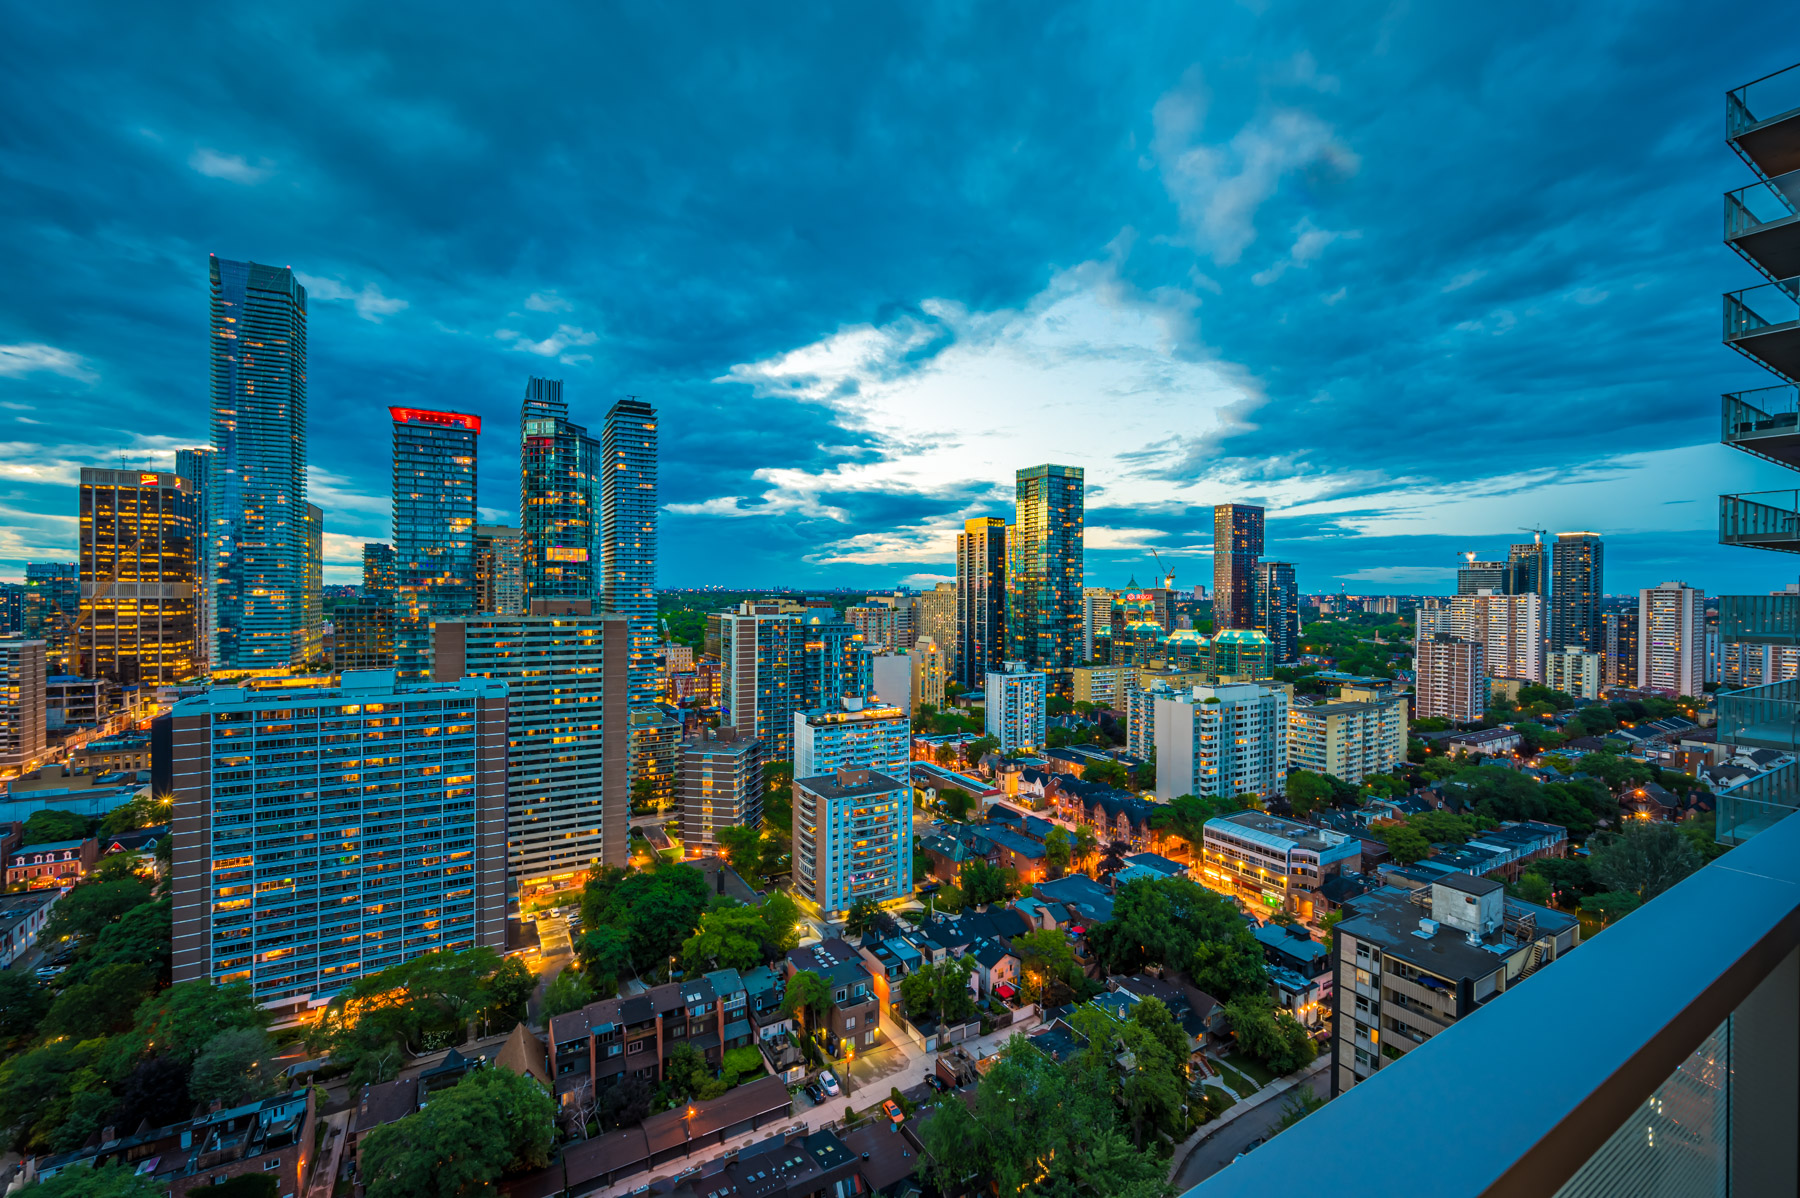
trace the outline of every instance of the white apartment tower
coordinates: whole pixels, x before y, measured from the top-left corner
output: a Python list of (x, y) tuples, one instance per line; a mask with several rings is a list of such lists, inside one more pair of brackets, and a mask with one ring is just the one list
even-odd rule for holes
[(1484, 668), (1484, 646), (1480, 643), (1442, 634), (1435, 634), (1417, 641), (1415, 652), (1415, 719), (1440, 718), (1460, 723), (1478, 721), (1485, 715), (1488, 696), (1487, 672)]
[(1637, 684), (1640, 689), (1663, 691), (1671, 695), (1698, 695), (1703, 692), (1706, 665), (1704, 592), (1674, 580), (1640, 591)]
[(1485, 671), (1492, 676), (1523, 679), (1538, 683), (1544, 681), (1543, 600), (1538, 594), (1501, 595), (1484, 590), (1476, 594), (1456, 596), (1451, 602), (1448, 632), (1461, 639), (1480, 642), (1483, 646)]
[(1247, 683), (1234, 683), (1155, 695), (1151, 713), (1157, 764), (1156, 798), (1166, 802), (1182, 794), (1230, 796), (1245, 793), (1268, 796), (1283, 794), (1288, 770), (1289, 697), (1284, 690)]
[(985, 676), (985, 732), (999, 741), (999, 751), (1003, 753), (1018, 749), (1035, 749), (1043, 746), (1046, 739), (1047, 673), (1029, 670), (1020, 662), (1007, 662), (1005, 672), (987, 672)]

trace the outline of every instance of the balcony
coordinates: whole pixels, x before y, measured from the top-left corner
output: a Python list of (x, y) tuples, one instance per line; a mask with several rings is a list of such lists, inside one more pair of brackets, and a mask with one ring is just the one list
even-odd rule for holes
[(1741, 844), (1762, 832), (1800, 807), (1800, 763), (1790, 762), (1735, 786), (1718, 792), (1716, 796), (1716, 836), (1721, 843)]
[(1719, 539), (1721, 544), (1760, 548), (1790, 552), (1800, 552), (1800, 490), (1782, 490), (1720, 496)]
[(1722, 395), (1721, 400), (1721, 441), (1793, 469), (1800, 469), (1800, 388), (1793, 386), (1775, 386)]
[(1793, 171), (1765, 182), (1759, 182), (1724, 195), (1725, 242), (1773, 281), (1800, 275), (1800, 171)]
[(1767, 179), (1800, 169), (1800, 64), (1745, 85), (1727, 94), (1727, 140), (1746, 162)]
[[(1637, 1198), (1644, 1195), (1771, 1195), (1800, 1193), (1800, 1164), (1792, 1131), (1800, 1122), (1800, 1040), (1794, 1018), (1800, 1003), (1800, 819), (1786, 819), (1692, 876), (1560, 960), (1357, 1083), (1351, 1090), (1188, 1192), (1190, 1198), (1261, 1198), (1291, 1190), (1297, 1177), (1343, 1178), (1346, 1149), (1379, 1147), (1380, 1177), (1353, 1177), (1343, 1192), (1440, 1198)], [(1529, 1077), (1470, 1088), (1472, 1078), (1493, 1078), (1495, 1062), (1516, 1060), (1532, 1044)], [(1571, 1029), (1570, 1012), (1587, 1009), (1605, 994), (1607, 1015)]]
[(1748, 643), (1787, 646), (1800, 646), (1800, 592), (1768, 595), (1724, 596), (1720, 597), (1719, 622), (1719, 639), (1724, 643)]
[(1790, 381), (1800, 380), (1800, 278), (1763, 284), (1725, 295), (1723, 338), (1726, 344)]
[(1800, 681), (1791, 680), (1720, 693), (1716, 696), (1717, 712), (1717, 735), (1719, 743), (1774, 749), (1784, 752), (1800, 753)]

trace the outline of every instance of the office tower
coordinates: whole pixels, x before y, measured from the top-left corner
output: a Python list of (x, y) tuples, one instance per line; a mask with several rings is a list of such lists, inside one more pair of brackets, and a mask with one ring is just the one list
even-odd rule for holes
[(1045, 672), (1027, 669), (1021, 662), (1006, 662), (1004, 670), (988, 672), (984, 679), (984, 709), (985, 733), (999, 741), (998, 751), (1034, 750), (1045, 746), (1048, 690), (1048, 678)]
[(289, 269), (211, 257), (210, 403), (214, 466), (207, 497), (212, 516), (214, 582), (213, 669), (277, 669), (289, 667), (304, 642), (306, 539), (306, 292)]
[(1578, 699), (1598, 700), (1603, 685), (1603, 656), (1575, 646), (1546, 654), (1546, 686)]
[(393, 539), (396, 575), (395, 664), (403, 680), (431, 677), (432, 621), (475, 612), (475, 548), (477, 449), (481, 426), (479, 417), (467, 414), (391, 407), (393, 448)]
[(0, 770), (17, 771), (25, 769), (46, 751), (46, 712), (47, 646), (44, 640), (22, 636), (0, 637)]
[(919, 705), (929, 705), (940, 710), (945, 706), (945, 687), (949, 677), (946, 655), (932, 637), (919, 637), (915, 642), (907, 657), (912, 673), (910, 691), (915, 711)]
[(914, 665), (909, 654), (882, 653), (872, 656), (872, 676), (871, 701), (898, 707), (910, 714), (914, 709), (915, 703), (913, 684)]
[(1299, 652), (1299, 608), (1294, 566), (1290, 563), (1275, 561), (1256, 562), (1252, 577), (1255, 615), (1254, 628), (1265, 633), (1269, 640), (1271, 664), (1288, 664), (1296, 660)]
[(468, 615), (439, 620), (435, 627), (434, 675), (440, 684), (480, 678), (507, 684), (507, 868), (512, 897), (522, 902), (540, 888), (559, 890), (582, 883), (592, 865), (625, 865), (627, 859), (628, 629), (624, 616), (593, 612), (590, 600), (532, 600), (529, 613), (517, 616)]
[(1550, 597), (1551, 563), (1540, 538), (1533, 542), (1509, 545), (1507, 594), (1537, 594), (1548, 605)]
[(320, 508), (309, 502), (305, 506), (305, 550), (302, 587), (304, 619), (301, 648), (296, 660), (318, 664), (325, 659), (324, 633), (325, 625), (323, 601), (323, 514)]
[(1288, 717), (1288, 768), (1327, 774), (1353, 784), (1360, 784), (1365, 777), (1393, 770), (1405, 761), (1408, 741), (1407, 701), (1404, 694), (1360, 700), (1323, 702), (1308, 706), (1291, 706)]
[(909, 897), (912, 893), (910, 816), (911, 790), (909, 781), (865, 769), (847, 769), (821, 777), (795, 776), (792, 839), (794, 891), (813, 901), (829, 917), (839, 917), (863, 898), (878, 903)]
[[(506, 687), (486, 682), (401, 685), (390, 670), (347, 673), (335, 687), (257, 690), (224, 686), (178, 701), (172, 709), (174, 982), (245, 983), (257, 1004), (280, 1015), (302, 1015), (360, 978), (428, 952), (484, 947), (506, 951)], [(282, 768), (251, 768), (276, 753)]]
[(958, 608), (959, 586), (955, 583), (938, 583), (932, 590), (921, 593), (917, 598), (915, 621), (915, 639), (928, 638), (934, 641), (944, 655), (949, 680), (957, 680)]
[(843, 617), (862, 637), (866, 646), (877, 653), (890, 651), (897, 648), (896, 621), (896, 610), (890, 606), (874, 603), (847, 607)]
[(688, 852), (712, 856), (718, 853), (717, 831), (731, 827), (759, 828), (763, 825), (764, 781), (760, 740), (742, 737), (731, 727), (715, 730), (703, 726), (696, 735), (682, 743), (680, 830), (682, 841)]
[(796, 709), (810, 711), (838, 710), (846, 699), (866, 700), (874, 691), (873, 655), (855, 628), (828, 608), (815, 608), (807, 611), (801, 622), (802, 648), (801, 674), (803, 689), (797, 697)]
[(1008, 533), (1005, 625), (1009, 659), (1054, 676), (1053, 691), (1066, 698), (1082, 640), (1082, 591), (1084, 583), (1084, 469), (1077, 467), (1042, 465), (1017, 471), (1015, 521)]
[(1283, 794), (1288, 767), (1288, 695), (1284, 689), (1248, 683), (1232, 683), (1213, 686), (1197, 686), (1154, 699), (1151, 715), (1157, 766), (1156, 795), (1164, 802), (1183, 794), (1227, 797), (1247, 792), (1266, 797)]
[(1415, 688), (1414, 715), (1416, 719), (1440, 718), (1460, 723), (1479, 721), (1485, 715), (1489, 691), (1483, 644), (1440, 633), (1420, 638), (1415, 645)]
[(1115, 593), (1106, 588), (1084, 588), (1082, 594), (1082, 615), (1083, 625), (1081, 661), (1087, 663), (1095, 662), (1096, 637), (1110, 628)]
[(1705, 637), (1704, 592), (1679, 582), (1667, 582), (1640, 591), (1638, 614), (1639, 639), (1636, 684), (1639, 689), (1660, 691), (1672, 696), (1704, 694), (1705, 668)]
[(521, 545), (525, 601), (545, 599), (599, 599), (599, 475), (602, 463), (599, 441), (588, 435), (586, 427), (569, 422), (567, 405), (562, 401), (562, 381), (529, 378), (521, 413)]
[(44, 640), (46, 647), (47, 664), (53, 673), (66, 673), (73, 667), (76, 629), (80, 608), (80, 569), (78, 563), (36, 563), (26, 563), (24, 571), (24, 632), (27, 637)]
[(1451, 600), (1449, 632), (1457, 638), (1479, 642), (1483, 645), (1485, 669), (1490, 676), (1523, 679), (1538, 683), (1543, 682), (1544, 654), (1541, 598), (1535, 594), (1503, 595), (1483, 592), (1475, 595), (1460, 595)]
[(362, 599), (352, 603), (341, 604), (333, 610), (334, 638), (332, 664), (336, 671), (393, 669), (395, 660), (394, 626), (395, 608), (392, 602)]
[(910, 778), (911, 728), (909, 713), (902, 707), (884, 704), (865, 706), (854, 702), (840, 710), (793, 714), (794, 771), (796, 778), (832, 774), (841, 769), (868, 769), (897, 778)]
[(657, 537), (657, 426), (655, 409), (639, 400), (628, 398), (616, 402), (606, 415), (602, 432), (601, 451), (604, 464), (600, 479), (600, 537), (604, 609), (627, 616), (631, 631), (630, 703), (635, 706), (654, 704), (657, 690), (654, 663), (657, 613), (654, 589)]
[(176, 473), (183, 480), (184, 488), (195, 500), (195, 656), (197, 667), (207, 668), (212, 644), (213, 593), (216, 571), (212, 555), (214, 517), (208, 500), (216, 453), (210, 448), (194, 448), (176, 451)]
[(736, 612), (724, 613), (720, 622), (720, 725), (735, 727), (741, 736), (762, 740), (765, 762), (790, 762), (792, 758), (792, 714), (805, 709), (806, 667), (805, 641), (797, 614), (783, 612), (775, 602), (745, 601)]
[(1214, 506), (1214, 548), (1213, 623), (1215, 631), (1231, 628), (1255, 628), (1254, 589), (1254, 566), (1264, 551), (1264, 508), (1239, 504), (1220, 504)]
[(956, 660), (959, 680), (966, 689), (979, 688), (987, 670), (998, 668), (1004, 659), (1007, 636), (1007, 524), (997, 516), (966, 520), (964, 532), (957, 536), (956, 626)]
[(476, 591), (476, 611), (484, 613), (506, 615), (522, 614), (524, 607), (521, 537), (519, 529), (505, 526), (476, 525), (474, 540)]
[(396, 590), (396, 561), (394, 547), (385, 543), (365, 543), (362, 552), (362, 566), (363, 574), (362, 589), (364, 598), (392, 603)]
[(0, 583), (0, 636), (22, 634), (24, 630), (26, 590), (22, 584)]
[(1636, 686), (1638, 626), (1638, 611), (1633, 609), (1605, 613), (1602, 618), (1603, 687), (1632, 687)]
[(1471, 553), (1465, 556), (1465, 564), (1457, 568), (1457, 595), (1473, 595), (1485, 592), (1496, 594), (1507, 594), (1512, 592), (1513, 571), (1509, 563), (1502, 561), (1476, 561)]
[(1603, 587), (1603, 544), (1599, 534), (1590, 532), (1558, 533), (1553, 550), (1549, 642), (1560, 647), (1578, 644), (1591, 652), (1602, 648), (1600, 610)]
[(165, 686), (192, 677), (196, 671), (196, 602), (198, 507), (183, 478), (173, 473), (82, 468), (79, 483), (80, 606), (75, 648), (76, 672), (83, 677), (112, 680), (123, 685)]

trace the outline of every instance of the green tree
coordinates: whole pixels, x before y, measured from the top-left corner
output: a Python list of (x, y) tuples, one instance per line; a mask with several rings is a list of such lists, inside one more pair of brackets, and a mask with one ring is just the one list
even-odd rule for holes
[(83, 883), (74, 887), (59, 900), (53, 909), (41, 936), (42, 940), (54, 940), (66, 937), (93, 937), (133, 908), (149, 903), (152, 897), (150, 885), (133, 878), (108, 881)]
[(221, 1032), (210, 1040), (194, 1062), (189, 1081), (189, 1091), (194, 1101), (204, 1104), (216, 1099), (228, 1108), (270, 1094), (275, 1086), (267, 1068), (278, 1051), (271, 1037), (262, 1028), (238, 1028)]
[(1303, 818), (1331, 802), (1334, 793), (1331, 781), (1327, 776), (1299, 768), (1290, 773), (1286, 782), (1286, 797), (1295, 815)]
[(845, 934), (861, 938), (872, 928), (880, 914), (880, 906), (869, 898), (865, 897), (857, 900), (846, 913), (845, 922)]
[(719, 969), (748, 970), (764, 960), (762, 941), (765, 926), (760, 912), (755, 908), (739, 906), (708, 911), (701, 916), (699, 928), (682, 946), (683, 966), (691, 973)]
[(1069, 867), (1072, 857), (1072, 846), (1068, 831), (1057, 825), (1046, 834), (1044, 842), (1046, 865), (1051, 878), (1061, 878)]
[(975, 907), (1008, 901), (1018, 890), (1018, 873), (1010, 868), (993, 866), (982, 860), (971, 860), (963, 863), (959, 871), (958, 881), (967, 904)]
[(1431, 843), (1422, 832), (1406, 823), (1400, 823), (1379, 828), (1393, 859), (1401, 865), (1409, 865), (1429, 856), (1432, 850)]
[(1078, 865), (1087, 863), (1094, 855), (1098, 846), (1098, 835), (1093, 826), (1086, 824), (1080, 824), (1075, 829), (1072, 842), (1073, 859)]
[(1288, 1011), (1273, 1009), (1267, 996), (1243, 996), (1226, 1004), (1226, 1011), (1231, 1024), (1233, 1037), (1241, 1051), (1262, 1062), (1275, 1074), (1284, 1075), (1311, 1063), (1317, 1056), (1317, 1045)]
[(947, 786), (938, 790), (938, 800), (951, 822), (964, 822), (977, 802), (969, 792), (959, 787)]
[(1045, 1005), (1056, 1005), (1073, 991), (1082, 972), (1067, 938), (1062, 932), (1051, 929), (1040, 929), (1012, 938), (1012, 950), (1020, 959), (1028, 996), (1034, 1001), (1041, 998)]
[(548, 1094), (534, 1081), (502, 1068), (477, 1070), (450, 1089), (437, 1093), (421, 1111), (370, 1131), (361, 1148), (361, 1165), (370, 1198), (469, 1198), (488, 1193), (502, 1176), (547, 1165), (552, 1142), (554, 1106)]
[(96, 969), (82, 982), (68, 986), (56, 997), (43, 1021), (42, 1030), (45, 1035), (62, 1036), (79, 1041), (106, 1036), (131, 1026), (133, 1013), (154, 986), (155, 976), (142, 964), (113, 964)]
[(86, 817), (70, 811), (45, 808), (32, 813), (25, 821), (22, 844), (27, 847), (35, 845), (85, 839), (93, 823)]
[(134, 1165), (114, 1162), (96, 1168), (89, 1164), (76, 1164), (64, 1169), (51, 1178), (37, 1183), (23, 1192), (33, 1198), (166, 1198), (167, 1187), (148, 1176), (138, 1174)]
[(0, 1056), (10, 1047), (16, 1046), (33, 1037), (40, 1022), (48, 1010), (52, 999), (51, 993), (27, 973), (13, 970), (0, 970)]
[(1621, 891), (1607, 891), (1581, 899), (1581, 906), (1584, 911), (1599, 917), (1606, 923), (1611, 923), (1637, 909), (1641, 905), (1633, 893)]
[(565, 968), (559, 972), (546, 989), (542, 1007), (546, 1019), (580, 1009), (595, 999), (595, 993), (583, 972), (570, 968)]
[(491, 1025), (509, 1026), (524, 1021), (528, 1012), (528, 1003), (536, 988), (537, 978), (518, 958), (509, 957), (502, 960), (495, 969), (481, 984), (480, 1014), (483, 1021)]
[(1319, 920), (1319, 926), (1325, 937), (1325, 943), (1328, 949), (1335, 951), (1335, 929), (1345, 916), (1342, 907), (1329, 912)]
[(728, 1087), (722, 1079), (714, 1077), (707, 1067), (703, 1054), (690, 1044), (683, 1042), (675, 1045), (665, 1064), (663, 1085), (664, 1099), (670, 1106), (691, 1100), (708, 1100), (719, 1097)]
[(829, 986), (816, 971), (800, 970), (787, 980), (781, 1010), (785, 1016), (798, 1019), (805, 1034), (810, 1038), (821, 1030), (831, 1002)]
[(965, 907), (965, 897), (960, 887), (954, 883), (948, 883), (941, 886), (933, 897), (936, 910), (953, 915), (958, 913)]
[(1509, 890), (1513, 896), (1525, 902), (1541, 905), (1548, 905), (1552, 899), (1552, 889), (1550, 883), (1537, 873), (1528, 871), (1520, 876), (1517, 882)]
[(776, 890), (769, 893), (758, 907), (764, 926), (763, 939), (773, 954), (784, 953), (797, 945), (800, 913), (797, 903), (784, 891)]
[(586, 927), (577, 946), (583, 969), (596, 993), (605, 996), (610, 996), (617, 991), (620, 981), (632, 971), (630, 945), (624, 933), (617, 928), (607, 925)]
[(1082, 782), (1099, 783), (1117, 789), (1128, 789), (1131, 782), (1130, 774), (1126, 767), (1118, 761), (1109, 759), (1087, 765), (1083, 770), (1081, 777)]
[(742, 875), (750, 876), (756, 873), (761, 862), (764, 834), (761, 828), (739, 825), (715, 829), (714, 838), (724, 852), (731, 867)]
[(1653, 821), (1628, 821), (1618, 832), (1596, 838), (1591, 847), (1589, 865), (1594, 878), (1607, 890), (1629, 893), (1641, 904), (1650, 901), (1701, 867), (1701, 856), (1676, 825)]
[(974, 970), (974, 962), (966, 957), (924, 965), (901, 980), (902, 1005), (914, 1021), (933, 1015), (945, 1024), (956, 1024), (969, 1018), (975, 1011), (974, 999), (969, 989), (969, 979)]
[(100, 834), (110, 836), (139, 829), (167, 825), (172, 817), (173, 802), (171, 798), (158, 799), (146, 794), (137, 796), (126, 803), (114, 808), (102, 818), (99, 828)]
[(215, 1184), (192, 1187), (187, 1192), (188, 1198), (277, 1198), (280, 1187), (277, 1173), (240, 1174)]
[[(270, 1014), (256, 1005), (248, 985), (241, 982), (219, 987), (206, 980), (178, 983), (138, 1007), (131, 1029), (109, 1042), (107, 1049), (108, 1060), (135, 1061), (153, 1053), (191, 1064), (216, 1035), (229, 1029), (266, 1027)], [(126, 1069), (110, 1068), (108, 1074), (121, 1075)]]

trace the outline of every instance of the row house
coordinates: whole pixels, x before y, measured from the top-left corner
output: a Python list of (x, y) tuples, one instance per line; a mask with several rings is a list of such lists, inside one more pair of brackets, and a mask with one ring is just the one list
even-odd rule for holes
[(656, 1083), (664, 1079), (669, 1059), (678, 1045), (688, 1044), (701, 1053), (709, 1069), (720, 1068), (727, 1034), (726, 1011), (708, 977), (658, 986), (643, 994), (601, 1000), (550, 1020), (550, 1036), (556, 1094), (563, 1097), (590, 1083), (597, 1090), (634, 1075)]
[(87, 838), (24, 846), (13, 850), (6, 855), (5, 884), (8, 888), (21, 884), (30, 888), (55, 887), (67, 888), (82, 880), (99, 858), (99, 844), (94, 838)]
[(840, 938), (834, 937), (816, 944), (793, 949), (786, 954), (787, 977), (790, 981), (799, 972), (814, 972), (824, 980), (830, 1001), (826, 1022), (827, 1050), (839, 1056), (839, 1045), (853, 1045), (861, 1051), (881, 1043), (880, 1006), (871, 975), (858, 951)]

